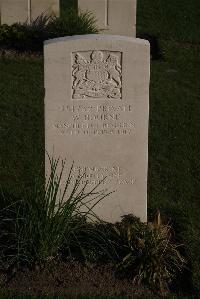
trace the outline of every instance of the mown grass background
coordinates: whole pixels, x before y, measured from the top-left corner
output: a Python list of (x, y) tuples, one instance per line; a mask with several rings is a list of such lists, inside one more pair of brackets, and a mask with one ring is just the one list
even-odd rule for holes
[[(199, 198), (200, 190), (200, 89), (199, 79), (200, 75), (200, 46), (199, 42), (200, 34), (200, 25), (199, 18), (200, 4), (199, 0), (156, 0), (152, 1), (146, 0), (138, 0), (138, 6), (137, 29), (138, 33), (146, 33), (158, 37), (163, 59), (151, 62), (150, 111), (149, 150), (149, 167), (148, 200), (149, 218), (158, 207), (162, 214), (173, 221), (178, 238), (186, 244), (186, 251), (191, 258), (190, 262), (193, 275), (188, 274), (187, 279), (184, 284), (186, 289), (189, 287), (191, 278), (194, 286), (200, 290), (200, 224), (199, 220), (200, 214), (200, 202)], [(25, 58), (9, 59), (0, 59), (0, 183), (4, 190), (19, 196), (23, 185), (31, 189), (34, 177), (44, 162), (44, 112), (43, 101), (44, 97), (43, 78), (43, 58)], [(69, 7), (74, 1), (63, 0), (63, 8)]]
[(154, 34), (160, 38), (176, 40), (177, 41), (182, 41), (195, 43), (199, 44), (200, 30), (200, 24), (199, 20), (200, 14), (200, 1), (196, 0), (189, 0), (191, 1), (183, 0), (166, 0), (155, 0), (151, 1), (147, 0), (137, 0), (137, 12), (138, 16), (137, 21), (137, 32), (145, 31), (150, 34)]
[(43, 162), (44, 150), (44, 106), (43, 101), (44, 97), (43, 76), (43, 63), (42, 59), (1, 59), (0, 62), (0, 138), (0, 178), (1, 186), (5, 189), (12, 192), (17, 195), (23, 187), (21, 185), (32, 186), (33, 178)]

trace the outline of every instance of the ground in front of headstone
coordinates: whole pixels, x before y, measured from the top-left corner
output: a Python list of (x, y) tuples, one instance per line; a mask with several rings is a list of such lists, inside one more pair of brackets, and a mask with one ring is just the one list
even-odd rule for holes
[(132, 282), (126, 279), (122, 279), (115, 277), (115, 273), (114, 268), (110, 265), (89, 265), (87, 266), (77, 262), (69, 262), (65, 263), (55, 263), (48, 266), (42, 270), (37, 269), (33, 271), (27, 271), (19, 273), (3, 286), (8, 290), (13, 290), (21, 292), (19, 293), (42, 294), (51, 294), (52, 293), (68, 295), (90, 295), (94, 296), (99, 295), (108, 295), (112, 296), (123, 295), (137, 295), (150, 294), (150, 291), (144, 288), (138, 288), (134, 286)]

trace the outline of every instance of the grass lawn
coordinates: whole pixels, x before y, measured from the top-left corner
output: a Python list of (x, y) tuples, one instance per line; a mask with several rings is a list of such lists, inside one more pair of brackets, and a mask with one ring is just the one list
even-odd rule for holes
[(200, 29), (200, 24), (199, 20), (200, 14), (200, 0), (175, 0), (155, 0), (151, 1), (147, 0), (137, 0), (137, 16), (138, 14), (137, 23), (137, 32), (144, 32), (155, 35), (161, 38), (168, 39), (191, 42), (199, 43)]
[[(138, 32), (152, 34), (158, 37), (163, 59), (151, 62), (150, 111), (149, 152), (149, 163), (148, 204), (150, 217), (158, 207), (162, 214), (171, 219), (177, 232), (177, 237), (186, 244), (186, 249), (191, 259), (192, 277), (194, 285), (200, 289), (200, 224), (199, 220), (200, 212), (200, 203), (199, 199), (200, 189), (200, 134), (200, 85), (199, 81), (200, 75), (200, 47), (199, 43), (200, 25), (198, 14), (200, 10), (200, 1), (194, 0), (167, 0), (157, 0), (153, 1), (145, 0), (138, 0)], [(44, 111), (43, 102), (44, 97), (43, 80), (43, 60), (38, 58), (14, 59), (0, 59), (0, 181), (3, 188), (8, 191), (18, 195), (22, 185), (31, 188), (34, 177), (39, 169), (43, 169), (44, 153), (44, 120), (43, 115)], [(190, 285), (190, 275), (188, 275), (185, 286)], [(11, 297), (4, 298), (36, 298), (34, 297)]]
[(43, 101), (44, 96), (43, 79), (43, 60), (31, 59), (6, 60), (0, 59), (0, 91), (1, 95), (0, 106), (0, 166), (0, 179), (2, 187), (12, 191), (17, 194), (20, 192), (22, 183), (30, 187), (33, 181), (33, 177), (38, 170), (38, 167), (43, 163), (44, 149), (44, 121), (43, 116), (44, 112)]

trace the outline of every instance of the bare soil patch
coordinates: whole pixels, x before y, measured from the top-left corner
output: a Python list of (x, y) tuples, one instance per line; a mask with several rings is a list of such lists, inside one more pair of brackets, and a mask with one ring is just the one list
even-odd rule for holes
[(38, 294), (50, 294), (79, 295), (108, 295), (112, 296), (123, 295), (131, 295), (135, 294), (140, 295), (149, 293), (151, 292), (146, 289), (137, 288), (132, 282), (127, 279), (121, 279), (116, 277), (114, 269), (111, 265), (86, 265), (76, 262), (69, 262), (65, 263), (61, 262), (57, 264), (53, 263), (42, 269), (27, 270), (25, 271), (16, 273), (13, 278), (2, 284), (2, 287), (11, 290), (19, 291), (23, 293)]
[(39, 52), (22, 52), (11, 49), (6, 49), (0, 48), (0, 58), (12, 58), (12, 59), (14, 58), (21, 59), (19, 58), (24, 59), (26, 58), (31, 59), (29, 58), (34, 59), (42, 58), (43, 56), (43, 54)]

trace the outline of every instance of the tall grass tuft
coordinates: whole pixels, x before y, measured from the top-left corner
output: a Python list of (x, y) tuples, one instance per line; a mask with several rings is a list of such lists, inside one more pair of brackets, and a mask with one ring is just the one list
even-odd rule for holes
[[(58, 258), (64, 247), (70, 258), (70, 254), (76, 247), (84, 256), (84, 246), (88, 248), (92, 238), (97, 241), (98, 246), (98, 239), (106, 245), (107, 241), (102, 234), (95, 233), (95, 228), (86, 226), (88, 218), (92, 223), (99, 221), (98, 217), (92, 211), (96, 205), (110, 194), (107, 190), (99, 190), (100, 183), (89, 190), (87, 181), (84, 185), (82, 181), (84, 174), (79, 174), (72, 184), (72, 174), (73, 164), (65, 181), (64, 177), (65, 167), (65, 162), (51, 159), (51, 172), (49, 177), (46, 181), (46, 187), (43, 186), (38, 178), (33, 193), (26, 193), (24, 197), (16, 201), (9, 200), (10, 204), (0, 210), (0, 268), (7, 268), (15, 266), (22, 267), (23, 265), (30, 266), (37, 264), (42, 265), (51, 260)], [(84, 235), (91, 238), (81, 238)]]
[(91, 12), (87, 11), (85, 12), (79, 11), (78, 13), (73, 9), (69, 9), (60, 16), (62, 17), (54, 18), (52, 22), (49, 23), (48, 28), (49, 32), (52, 37), (57, 37), (68, 36), (86, 34), (94, 34), (99, 32), (99, 30), (97, 26), (96, 25), (96, 20), (94, 16)]

